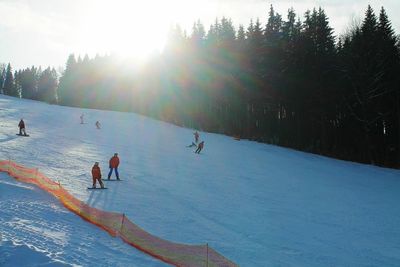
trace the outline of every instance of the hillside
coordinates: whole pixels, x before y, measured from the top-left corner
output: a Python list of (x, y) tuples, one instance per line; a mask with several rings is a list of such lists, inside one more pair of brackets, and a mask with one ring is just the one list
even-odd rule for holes
[[(226, 257), (243, 266), (394, 266), (400, 262), (400, 171), (341, 161), (269, 145), (244, 140), (238, 141), (226, 136), (200, 132), (200, 139), (205, 141), (205, 148), (199, 156), (187, 147), (193, 140), (193, 131), (134, 114), (64, 107), (8, 97), (0, 95), (0, 160), (9, 159), (24, 165), (37, 168), (53, 180), (58, 181), (76, 197), (93, 207), (123, 213), (145, 230), (163, 239), (186, 244), (208, 244)], [(2, 173), (0, 177), (0, 231), (3, 240), (0, 249), (0, 266), (29, 266), (34, 262), (60, 266), (78, 265), (115, 266), (164, 266), (164, 264), (140, 252), (69, 212), (56, 200), (36, 187), (19, 183)], [(109, 159), (115, 152), (119, 152), (121, 182), (105, 182), (109, 190), (91, 191), (85, 188), (91, 184), (90, 170), (95, 161), (99, 161), (103, 176), (107, 175)], [(30, 137), (16, 137), (18, 120), (23, 117)], [(80, 124), (79, 116), (84, 112), (86, 124)], [(103, 127), (99, 130), (93, 125), (98, 119)]]

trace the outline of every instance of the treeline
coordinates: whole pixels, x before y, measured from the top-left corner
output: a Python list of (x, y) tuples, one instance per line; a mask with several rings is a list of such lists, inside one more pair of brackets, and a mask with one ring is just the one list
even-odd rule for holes
[(58, 99), (60, 104), (84, 107), (136, 112), (180, 125), (293, 148), (343, 159), (394, 167), (400, 167), (400, 67), (399, 42), (383, 7), (377, 16), (369, 5), (360, 25), (354, 25), (343, 36), (335, 37), (325, 11), (321, 8), (308, 11), (301, 18), (291, 8), (284, 19), (271, 5), (265, 26), (259, 20), (251, 21), (247, 28), (242, 25), (236, 30), (231, 20), (226, 18), (218, 19), (207, 30), (200, 21), (195, 22), (189, 35), (178, 26), (171, 30), (164, 52), (152, 58), (146, 65), (136, 68), (115, 64), (110, 56), (79, 59), (72, 55), (68, 59), (65, 71), (59, 80)]
[(56, 70), (49, 67), (42, 71), (42, 69), (34, 66), (21, 70), (15, 71), (14, 74), (10, 63), (6, 66), (4, 65), (0, 66), (0, 92), (6, 95), (36, 100), (44, 101), (50, 103), (57, 103), (58, 101), (57, 95), (58, 77)]

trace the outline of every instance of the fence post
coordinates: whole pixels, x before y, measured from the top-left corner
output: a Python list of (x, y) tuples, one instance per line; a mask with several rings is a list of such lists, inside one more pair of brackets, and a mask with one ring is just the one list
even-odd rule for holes
[(11, 170), (11, 160), (9, 156), (8, 159), (8, 174), (11, 175), (10, 168)]
[(38, 168), (36, 168), (35, 178), (37, 181), (38, 175)]
[(121, 233), (123, 228), (125, 218), (125, 214), (123, 212), (122, 222), (121, 220), (121, 225), (119, 233)]
[(208, 260), (209, 256), (208, 243), (206, 243), (207, 259), (206, 257), (206, 266), (208, 267)]

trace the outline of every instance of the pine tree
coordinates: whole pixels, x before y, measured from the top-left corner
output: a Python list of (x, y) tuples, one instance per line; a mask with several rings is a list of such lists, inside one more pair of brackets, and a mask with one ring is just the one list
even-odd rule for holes
[(363, 138), (359, 138), (356, 142), (359, 148), (363, 153), (361, 160), (376, 164), (376, 146), (373, 144), (374, 126), (377, 121), (381, 120), (381, 113), (378, 105), (381, 86), (381, 74), (377, 61), (379, 53), (378, 48), (378, 33), (377, 35), (378, 26), (377, 19), (371, 6), (368, 6), (363, 22), (360, 28), (352, 31), (349, 42), (344, 45), (343, 58), (343, 73), (348, 88), (345, 93), (346, 104), (349, 113), (354, 119), (354, 127), (362, 133)]
[(37, 83), (39, 74), (38, 73), (39, 70), (34, 66), (33, 65), (30, 69), (28, 68), (22, 71), (21, 78), (21, 94), (23, 98), (38, 100), (38, 92)]
[(60, 78), (59, 88), (58, 91), (59, 103), (63, 105), (74, 105), (74, 98), (76, 88), (75, 88), (77, 76), (76, 75), (77, 62), (74, 54), (71, 54), (68, 59), (66, 64), (66, 68), (64, 72)]
[(10, 63), (7, 66), (6, 74), (4, 83), (3, 90), (4, 94), (17, 97), (18, 96), (18, 92), (17, 91), (14, 83), (14, 79), (11, 66)]
[(21, 71), (15, 71), (14, 74), (14, 90), (16, 91), (17, 97), (21, 97), (21, 85), (20, 83)]
[(6, 68), (5, 64), (0, 64), (0, 93), (3, 94), (4, 94), (3, 90), (4, 84), (6, 73)]
[(237, 40), (240, 40), (238, 41), (244, 42), (246, 38), (246, 37), (243, 25), (241, 24), (240, 23), (238, 30), (237, 36)]
[(382, 119), (377, 122), (376, 135), (380, 136), (379, 140), (380, 140), (379, 148), (382, 149), (377, 153), (381, 153), (380, 158), (384, 158), (388, 153), (391, 154), (393, 150), (397, 151), (397, 155), (390, 155), (392, 158), (396, 158), (397, 164), (400, 167), (400, 79), (397, 77), (400, 70), (400, 59), (399, 50), (397, 44), (398, 40), (392, 27), (384, 8), (382, 7), (380, 12), (377, 30), (378, 49), (377, 62), (377, 66), (379, 66), (379, 85), (380, 89), (375, 94), (377, 98), (382, 98), (378, 104), (378, 111), (382, 114)]
[(204, 26), (199, 19), (197, 22), (193, 24), (191, 39), (192, 42), (196, 45), (200, 45), (200, 47), (203, 43), (205, 38), (205, 31)]
[(268, 20), (266, 27), (264, 32), (267, 39), (278, 39), (282, 29), (282, 24), (283, 24), (281, 15), (275, 12), (272, 5), (271, 4), (270, 8)]
[(38, 80), (38, 99), (45, 102), (50, 103), (56, 103), (57, 101), (57, 96), (56, 92), (57, 86), (57, 74), (55, 70), (49, 67), (43, 71), (40, 75), (39, 79)]

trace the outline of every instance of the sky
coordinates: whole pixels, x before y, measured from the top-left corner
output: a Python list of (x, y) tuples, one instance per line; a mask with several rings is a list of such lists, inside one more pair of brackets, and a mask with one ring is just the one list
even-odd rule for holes
[(400, 17), (395, 15), (400, 9), (400, 0), (356, 0), (352, 1), (342, 0), (279, 0), (166, 0), (58, 0), (0, 0), (0, 63), (11, 63), (14, 69), (26, 68), (33, 65), (45, 67), (49, 66), (59, 68), (65, 66), (68, 55), (72, 53), (83, 56), (87, 53), (91, 58), (97, 54), (102, 55), (111, 53), (123, 57), (141, 60), (147, 55), (156, 51), (162, 51), (167, 33), (170, 27), (178, 23), (190, 33), (193, 22), (200, 19), (207, 29), (214, 20), (223, 16), (231, 18), (235, 26), (242, 24), (247, 27), (251, 19), (259, 19), (265, 25), (268, 16), (269, 6), (273, 5), (275, 10), (285, 18), (289, 7), (293, 7), (298, 15), (302, 16), (306, 10), (321, 6), (326, 12), (335, 31), (335, 35), (339, 35), (345, 31), (353, 21), (361, 20), (368, 4), (378, 13), (381, 6), (384, 6), (396, 32), (400, 33)]

